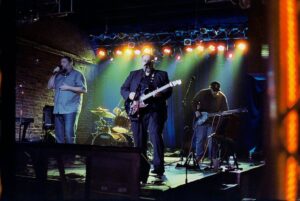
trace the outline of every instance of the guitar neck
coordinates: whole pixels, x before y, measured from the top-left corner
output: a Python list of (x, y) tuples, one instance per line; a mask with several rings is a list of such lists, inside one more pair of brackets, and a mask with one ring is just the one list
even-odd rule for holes
[(145, 95), (140, 98), (140, 101), (143, 101), (153, 96), (157, 93), (162, 91), (170, 87), (171, 87), (170, 83), (167, 84), (149, 93)]
[(218, 115), (224, 116), (233, 114), (234, 113), (238, 113), (241, 111), (238, 109), (232, 109), (234, 110), (229, 110), (221, 112), (211, 113), (208, 114), (208, 117), (212, 117)]

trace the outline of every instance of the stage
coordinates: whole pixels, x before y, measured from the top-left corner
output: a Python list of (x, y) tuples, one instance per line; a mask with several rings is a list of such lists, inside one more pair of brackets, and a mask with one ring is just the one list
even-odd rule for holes
[[(190, 170), (183, 167), (177, 167), (175, 165), (185, 163), (178, 157), (165, 157), (165, 173), (160, 179), (150, 173), (146, 184), (141, 184), (138, 197), (134, 199), (145, 200), (197, 200), (197, 198), (208, 200), (239, 200), (245, 197), (254, 197), (258, 189), (253, 188), (259, 188), (258, 183), (259, 177), (265, 164), (262, 162), (256, 164), (252, 163), (239, 161), (238, 163), (241, 170), (226, 171), (225, 164), (220, 167), (219, 171), (208, 169), (209, 161), (205, 160), (200, 166), (200, 169)], [(24, 200), (25, 197), (31, 200), (38, 200), (42, 199), (55, 200), (86, 200), (86, 188), (85, 184), (86, 178), (86, 173), (85, 158), (77, 156), (72, 164), (68, 163), (64, 163), (65, 173), (65, 180), (62, 181), (55, 158), (49, 158), (48, 163), (47, 181), (43, 184), (35, 178), (33, 167), (27, 163), (27, 168), (24, 172), (17, 174), (17, 200)], [(95, 200), (109, 199), (110, 200), (126, 200), (131, 198), (126, 196), (108, 193), (98, 193), (94, 191), (89, 196), (90, 199)]]

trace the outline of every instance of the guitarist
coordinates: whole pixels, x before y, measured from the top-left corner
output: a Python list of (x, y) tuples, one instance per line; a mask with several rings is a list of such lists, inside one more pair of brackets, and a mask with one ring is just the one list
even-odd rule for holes
[[(201, 118), (201, 112), (206, 112), (211, 113), (224, 111), (228, 110), (228, 106), (227, 99), (224, 93), (221, 92), (220, 89), (221, 86), (219, 82), (215, 81), (210, 83), (209, 88), (198, 91), (194, 97), (192, 101), (192, 106), (195, 112), (195, 118)], [(206, 122), (201, 125), (197, 125), (194, 130), (195, 141), (196, 149), (196, 159), (198, 163), (204, 156), (204, 145), (207, 139), (208, 144), (208, 148), (209, 158), (216, 158), (217, 154), (216, 144), (213, 137), (207, 137), (212, 134), (213, 128), (212, 122), (212, 118), (209, 118)]]
[[(166, 100), (172, 95), (172, 88), (169, 88), (161, 92), (155, 94), (152, 98), (148, 99), (145, 103), (148, 107), (141, 106), (138, 112), (138, 118), (131, 118), (131, 127), (133, 134), (135, 147), (140, 147), (143, 153), (146, 157), (148, 133), (149, 132), (151, 143), (152, 141), (154, 152), (153, 165), (154, 169), (150, 172), (162, 176), (164, 172), (164, 144), (162, 136), (162, 133), (167, 116), (167, 105)], [(124, 99), (132, 101), (137, 100), (139, 96), (147, 91), (151, 92), (160, 87), (169, 83), (169, 80), (167, 72), (154, 69), (154, 59), (153, 55), (145, 54), (142, 57), (142, 64), (141, 69), (131, 72), (121, 87), (121, 94)]]

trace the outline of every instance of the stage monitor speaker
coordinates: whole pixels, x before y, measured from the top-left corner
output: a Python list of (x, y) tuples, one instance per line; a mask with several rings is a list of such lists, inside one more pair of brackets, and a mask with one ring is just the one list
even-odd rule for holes
[(45, 105), (43, 109), (43, 127), (45, 130), (50, 129), (54, 129), (54, 113), (53, 115), (54, 106), (46, 105)]
[(140, 186), (140, 164), (141, 156), (139, 151), (131, 151), (135, 149), (129, 148), (114, 148), (110, 151), (99, 151), (91, 154), (88, 159), (87, 164), (86, 180), (87, 184), (87, 197), (90, 199), (100, 199), (107, 198), (111, 199), (119, 197), (134, 199), (138, 199)]

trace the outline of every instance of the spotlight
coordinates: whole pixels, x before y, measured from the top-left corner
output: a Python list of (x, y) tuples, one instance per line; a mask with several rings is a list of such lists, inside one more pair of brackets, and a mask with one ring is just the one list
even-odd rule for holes
[(201, 45), (197, 45), (196, 49), (198, 50), (196, 51), (203, 52), (204, 50), (204, 46), (200, 44)]
[(187, 47), (184, 49), (188, 52), (192, 52), (193, 50), (193, 48), (191, 47)]
[(144, 47), (143, 49), (143, 53), (146, 54), (152, 54), (153, 50), (151, 47)]
[(158, 57), (155, 57), (154, 60), (157, 61), (158, 59)]
[(177, 55), (176, 58), (177, 61), (181, 60), (181, 56), (179, 55)]
[(208, 47), (211, 52), (214, 52), (216, 48), (214, 45), (209, 45), (209, 47)]
[(122, 51), (118, 49), (117, 51), (116, 49), (116, 54), (118, 55), (122, 55), (124, 53)]
[(218, 47), (217, 48), (219, 52), (221, 52), (225, 51), (225, 46), (223, 45), (218, 45)]
[(129, 48), (127, 48), (125, 49), (125, 53), (127, 56), (131, 56), (133, 54), (133, 50)]
[(232, 59), (233, 57), (233, 53), (231, 52), (229, 53), (228, 53), (227, 57), (228, 59)]
[(163, 54), (166, 55), (170, 55), (172, 51), (171, 52), (171, 48), (167, 47), (164, 47), (163, 50)]
[(236, 45), (236, 46), (239, 50), (244, 51), (247, 49), (247, 45), (246, 42), (238, 42)]
[(184, 46), (191, 46), (192, 42), (192, 40), (190, 39), (184, 39)]
[(97, 56), (100, 58), (104, 58), (106, 55), (106, 50), (102, 49), (98, 49), (97, 52)]
[(114, 60), (112, 56), (110, 59), (110, 61), (113, 61)]
[(134, 50), (134, 52), (135, 55), (140, 55), (141, 53), (142, 52), (138, 49)]

